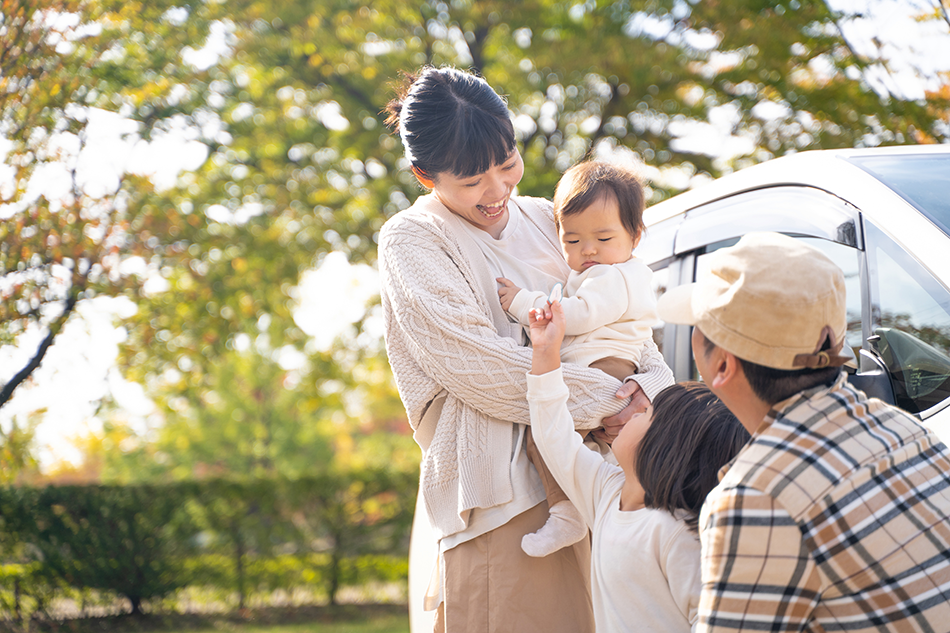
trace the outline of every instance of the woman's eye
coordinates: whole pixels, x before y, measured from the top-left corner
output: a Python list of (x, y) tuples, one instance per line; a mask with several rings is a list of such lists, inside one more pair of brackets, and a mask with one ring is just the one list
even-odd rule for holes
[(567, 240), (566, 242), (569, 244), (575, 244), (579, 243), (579, 240)]
[(613, 238), (607, 237), (609, 238), (600, 238), (599, 241), (602, 242), (606, 242), (611, 240)]

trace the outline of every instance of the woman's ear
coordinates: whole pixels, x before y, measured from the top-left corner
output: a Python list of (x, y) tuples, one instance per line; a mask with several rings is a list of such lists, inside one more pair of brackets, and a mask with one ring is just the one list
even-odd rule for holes
[(421, 185), (426, 188), (430, 190), (434, 188), (434, 182), (428, 174), (424, 171), (415, 166), (412, 166), (411, 169), (413, 173)]

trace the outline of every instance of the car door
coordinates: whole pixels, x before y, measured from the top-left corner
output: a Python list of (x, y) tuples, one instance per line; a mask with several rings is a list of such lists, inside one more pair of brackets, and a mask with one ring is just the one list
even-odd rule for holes
[[(846, 278), (848, 324), (845, 344), (855, 357), (846, 367), (853, 383), (873, 396), (898, 405), (922, 418), (947, 427), (948, 415), (936, 415), (950, 405), (950, 291), (916, 262), (914, 256), (888, 238), (885, 232), (864, 217), (857, 208), (837, 196), (812, 186), (780, 185), (743, 192), (704, 204), (650, 227), (647, 238), (660, 237), (653, 245), (651, 265), (654, 269), (658, 295), (673, 286), (694, 281), (705, 272), (707, 254), (734, 243), (747, 232), (765, 230), (781, 232), (800, 239), (821, 250), (842, 268)], [(698, 379), (692, 358), (689, 327), (669, 324), (657, 328), (656, 339), (677, 380)]]

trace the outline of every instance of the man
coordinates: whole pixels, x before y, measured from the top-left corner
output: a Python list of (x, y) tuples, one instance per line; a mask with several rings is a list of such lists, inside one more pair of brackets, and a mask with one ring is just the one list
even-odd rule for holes
[(703, 560), (699, 631), (950, 631), (950, 452), (912, 416), (852, 388), (841, 369), (846, 320), (844, 276), (823, 253), (793, 238), (773, 233), (754, 233), (708, 256), (711, 273), (696, 283), (672, 289), (657, 303), (661, 320), (694, 326), (691, 349), (701, 377), (753, 435), (749, 443), (722, 472), (719, 486), (707, 497), (700, 523)]

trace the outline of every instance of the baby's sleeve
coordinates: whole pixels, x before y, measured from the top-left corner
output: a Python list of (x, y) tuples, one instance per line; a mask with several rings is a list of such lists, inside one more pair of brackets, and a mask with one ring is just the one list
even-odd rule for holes
[(530, 291), (526, 289), (521, 289), (516, 295), (507, 312), (516, 319), (523, 325), (530, 326), (529, 315), (531, 308), (546, 308), (548, 295), (540, 291)]
[(570, 290), (570, 296), (563, 298), (561, 302), (564, 310), (566, 327), (565, 334), (569, 336), (581, 335), (616, 322), (621, 319), (627, 310), (630, 298), (627, 282), (624, 276), (614, 265), (598, 265), (586, 271), (584, 279), (577, 287)]

